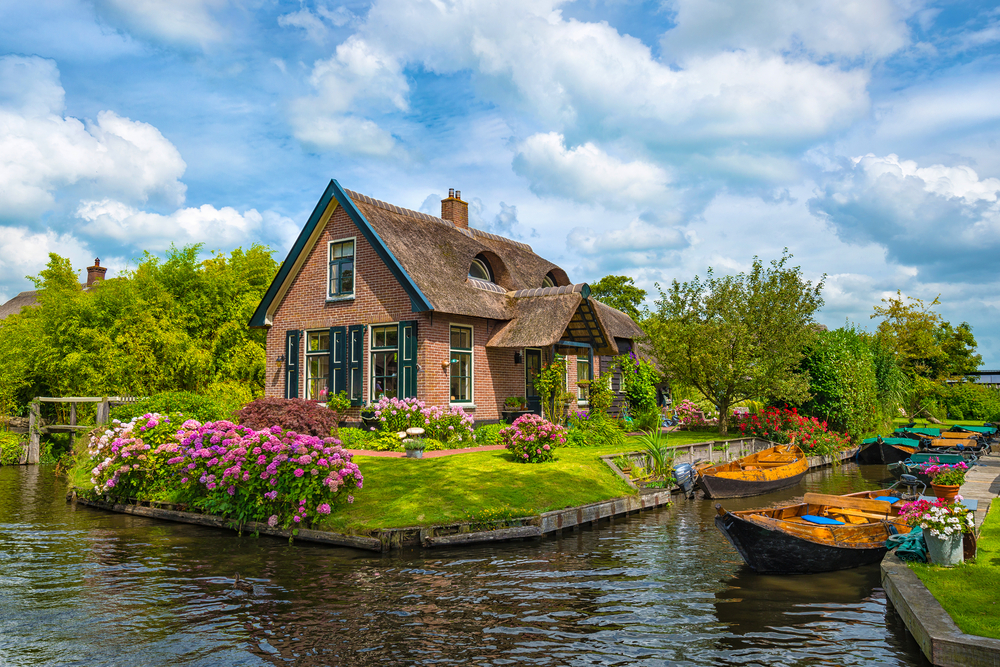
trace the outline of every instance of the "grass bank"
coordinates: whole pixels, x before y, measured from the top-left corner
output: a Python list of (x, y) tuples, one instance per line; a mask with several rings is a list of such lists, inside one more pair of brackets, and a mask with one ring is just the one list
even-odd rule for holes
[[(355, 495), (355, 502), (327, 518), (320, 527), (340, 532), (363, 531), (384, 528), (449, 524), (468, 520), (469, 515), (510, 507), (515, 516), (530, 515), (629, 495), (635, 492), (601, 462), (598, 457), (641, 448), (631, 437), (624, 447), (559, 448), (555, 461), (539, 464), (516, 463), (506, 451), (477, 452), (427, 459), (387, 458), (359, 455), (354, 458), (365, 477), (364, 488)], [(682, 445), (719, 439), (716, 431), (685, 431), (668, 434), (668, 445)]]
[(968, 634), (1000, 639), (1000, 607), (997, 603), (997, 592), (1000, 588), (1000, 502), (993, 502), (988, 515), (984, 521), (978, 543), (977, 560), (949, 568), (919, 563), (910, 563), (912, 569), (949, 614), (961, 630)]

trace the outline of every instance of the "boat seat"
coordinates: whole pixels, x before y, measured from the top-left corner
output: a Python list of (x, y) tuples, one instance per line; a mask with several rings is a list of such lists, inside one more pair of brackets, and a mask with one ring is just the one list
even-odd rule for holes
[(801, 518), (808, 522), (821, 525), (845, 525), (845, 522), (827, 517), (812, 515), (802, 515)]
[(890, 496), (879, 496), (874, 499), (880, 501), (885, 501), (891, 503), (891, 504), (899, 501), (900, 499), (896, 497)]

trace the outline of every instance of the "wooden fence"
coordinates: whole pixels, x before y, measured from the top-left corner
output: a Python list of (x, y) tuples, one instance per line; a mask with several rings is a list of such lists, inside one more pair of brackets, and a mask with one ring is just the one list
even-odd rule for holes
[[(112, 404), (121, 404), (136, 401), (135, 397), (35, 397), (30, 405), (29, 410), (28, 443), (20, 458), (19, 464), (38, 464), (40, 459), (40, 438), (42, 434), (61, 433), (70, 433), (70, 449), (72, 450), (76, 432), (92, 430), (94, 426), (77, 424), (77, 405), (83, 403), (97, 403), (96, 425), (103, 425), (109, 421), (110, 409)], [(41, 403), (70, 403), (70, 424), (42, 425), (41, 413)]]

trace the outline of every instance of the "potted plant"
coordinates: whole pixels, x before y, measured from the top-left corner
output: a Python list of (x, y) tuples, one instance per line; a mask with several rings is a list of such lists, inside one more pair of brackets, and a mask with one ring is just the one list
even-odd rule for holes
[(380, 425), (380, 421), (376, 415), (375, 408), (369, 405), (365, 405), (361, 407), (360, 416), (363, 429), (367, 431), (372, 430), (378, 430)]
[(425, 448), (425, 442), (421, 439), (417, 439), (408, 438), (403, 441), (406, 458), (422, 458)]
[(502, 415), (506, 423), (511, 424), (519, 417), (527, 412), (527, 402), (525, 397), (521, 396), (512, 396), (505, 399)]
[(956, 497), (965, 477), (968, 467), (963, 461), (952, 465), (942, 464), (927, 467), (924, 471), (931, 479), (931, 485), (935, 495), (938, 499), (952, 500)]
[(330, 394), (327, 401), (326, 406), (335, 414), (337, 425), (334, 432), (338, 432), (340, 426), (344, 425), (344, 418), (351, 407), (351, 403), (346, 391), (342, 391), (336, 394)]
[(963, 541), (963, 534), (974, 532), (974, 514), (960, 502), (939, 499), (933, 502), (920, 500), (904, 504), (898, 513), (909, 525), (921, 528), (928, 548), (928, 556), (931, 562), (938, 565), (947, 566), (957, 565), (964, 560)]

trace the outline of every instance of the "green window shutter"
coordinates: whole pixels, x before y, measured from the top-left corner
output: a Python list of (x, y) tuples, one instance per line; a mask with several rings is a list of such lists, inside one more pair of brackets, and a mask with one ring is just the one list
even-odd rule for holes
[(400, 398), (417, 397), (417, 321), (401, 321), (399, 325), (399, 355), (400, 361), (399, 366), (400, 380), (398, 389)]
[(347, 390), (348, 357), (347, 352), (347, 327), (330, 327), (330, 333), (329, 394), (334, 395)]
[(364, 325), (356, 325), (348, 328), (347, 333), (346, 355), (347, 369), (346, 377), (347, 381), (347, 390), (353, 406), (361, 406), (364, 398), (363, 392), (364, 344), (363, 345)]
[(299, 352), (300, 332), (297, 330), (290, 330), (286, 332), (286, 342), (284, 356), (286, 357), (285, 366), (286, 371), (285, 376), (285, 394), (286, 398), (299, 398)]

